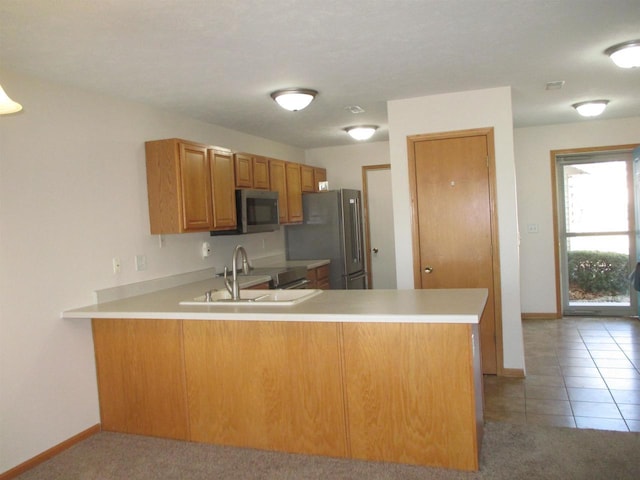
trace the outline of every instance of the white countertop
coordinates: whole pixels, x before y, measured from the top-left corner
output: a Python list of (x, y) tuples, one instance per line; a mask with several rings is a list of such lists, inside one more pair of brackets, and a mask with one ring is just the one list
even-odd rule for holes
[[(478, 323), (486, 302), (488, 291), (484, 289), (372, 290), (324, 290), (320, 294), (298, 304), (289, 306), (253, 306), (249, 305), (229, 306), (185, 306), (178, 303), (202, 295), (208, 290), (225, 288), (222, 279), (216, 278), (191, 283), (131, 297), (64, 311), (61, 317), (70, 319), (111, 318), (151, 319), (211, 320), (349, 322), (428, 323)], [(251, 286), (270, 280), (264, 276), (240, 276), (241, 287)]]

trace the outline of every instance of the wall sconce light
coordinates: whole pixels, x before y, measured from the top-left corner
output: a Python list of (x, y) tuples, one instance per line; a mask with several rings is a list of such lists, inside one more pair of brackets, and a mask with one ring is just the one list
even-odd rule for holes
[(580, 115), (587, 117), (592, 117), (600, 115), (604, 111), (606, 107), (610, 100), (595, 100), (591, 101), (588, 101), (576, 103), (571, 106), (576, 109)]
[(22, 105), (14, 101), (6, 94), (1, 85), (0, 86), (0, 114), (9, 114), (18, 112), (22, 109)]
[(313, 100), (318, 93), (317, 90), (297, 88), (292, 88), (290, 89), (285, 89), (276, 91), (271, 93), (271, 97), (283, 108), (290, 111), (298, 111), (307, 107)]
[(640, 40), (634, 40), (622, 43), (607, 48), (604, 53), (609, 56), (616, 65), (622, 68), (627, 68), (640, 67)]
[(351, 126), (344, 129), (351, 137), (357, 140), (366, 140), (372, 137), (376, 130), (377, 130), (378, 126), (372, 125), (361, 125), (359, 126)]

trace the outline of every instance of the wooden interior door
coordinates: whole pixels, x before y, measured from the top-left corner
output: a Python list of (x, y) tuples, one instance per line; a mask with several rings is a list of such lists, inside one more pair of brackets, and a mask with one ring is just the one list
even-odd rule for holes
[(412, 137), (409, 141), (409, 157), (414, 204), (414, 259), (416, 288), (488, 288), (489, 295), (480, 326), (483, 373), (496, 374), (498, 367), (496, 332), (496, 279), (499, 271), (496, 267), (497, 257), (497, 234), (493, 226), (494, 217), (490, 168), (490, 149), (488, 135), (482, 132), (471, 131), (445, 137), (441, 135)]

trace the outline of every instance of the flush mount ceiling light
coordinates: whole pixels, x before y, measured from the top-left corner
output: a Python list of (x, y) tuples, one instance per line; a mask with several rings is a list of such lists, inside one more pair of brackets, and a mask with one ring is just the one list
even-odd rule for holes
[(358, 126), (351, 126), (344, 129), (351, 137), (357, 140), (366, 140), (372, 137), (375, 131), (377, 130), (378, 126), (372, 125), (360, 125)]
[(22, 105), (14, 101), (6, 94), (1, 85), (0, 86), (0, 114), (9, 114), (18, 112), (22, 109)]
[(276, 91), (271, 93), (271, 97), (283, 108), (290, 111), (298, 111), (303, 109), (310, 104), (318, 93), (317, 91), (310, 89), (292, 88), (290, 89), (285, 89)]
[(606, 49), (604, 53), (609, 56), (616, 65), (622, 68), (627, 68), (640, 67), (640, 40), (634, 40), (615, 45)]
[(588, 101), (576, 103), (571, 106), (576, 109), (580, 115), (587, 117), (592, 117), (600, 115), (604, 111), (606, 107), (610, 100), (594, 100), (592, 101)]

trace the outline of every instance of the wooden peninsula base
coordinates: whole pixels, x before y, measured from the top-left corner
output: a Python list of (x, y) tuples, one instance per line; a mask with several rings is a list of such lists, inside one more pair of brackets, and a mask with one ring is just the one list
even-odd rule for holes
[(113, 319), (93, 319), (93, 324), (102, 426), (105, 430), (219, 444), (300, 453), (443, 467), (464, 470), (478, 470), (482, 428), (482, 385), (477, 324), (449, 323), (398, 323)]

